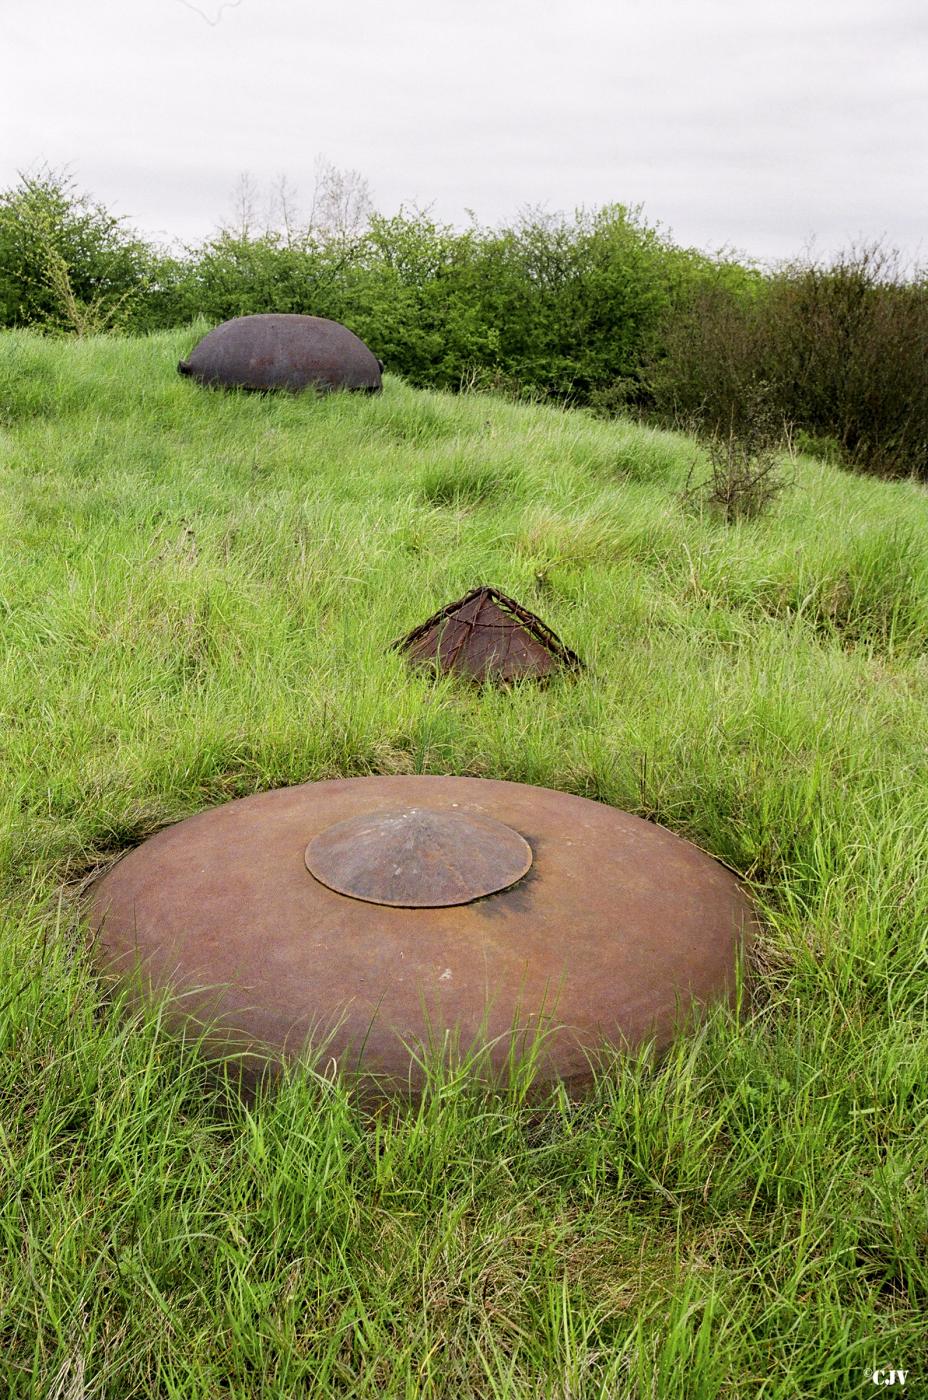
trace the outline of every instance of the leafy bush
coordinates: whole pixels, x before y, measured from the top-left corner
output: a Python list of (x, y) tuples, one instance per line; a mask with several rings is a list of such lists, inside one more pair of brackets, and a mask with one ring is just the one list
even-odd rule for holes
[(886, 476), (913, 474), (928, 478), (928, 279), (923, 272), (907, 279), (896, 254), (873, 244), (839, 256), (832, 264), (796, 263), (752, 284), (721, 276), (692, 286), (690, 299), (669, 317), (653, 373), (656, 407), (667, 418), (682, 415), (723, 430), (744, 424), (756, 386), (763, 382), (779, 418), (805, 433), (805, 441), (830, 442), (847, 465)]
[(695, 464), (691, 469), (683, 495), (683, 504), (689, 506), (706, 506), (721, 513), (727, 523), (755, 518), (765, 512), (788, 484), (782, 465), (781, 434), (775, 411), (771, 408), (765, 386), (758, 386), (740, 400), (733, 412), (726, 432), (717, 432), (708, 439), (706, 446), (710, 467), (708, 476), (694, 482)]
[(810, 263), (789, 268), (772, 282), (769, 323), (773, 340), (772, 369), (779, 401), (808, 432), (836, 438), (849, 463), (887, 476), (916, 471), (928, 477), (928, 276), (907, 281), (897, 255), (874, 244), (841, 255), (828, 267)]
[(73, 181), (63, 174), (45, 170), (35, 175), (22, 175), (17, 186), (0, 194), (0, 325), (31, 325), (81, 335), (145, 324), (144, 299), (157, 259), (152, 249), (122, 227), (122, 222), (83, 194), (76, 193)]

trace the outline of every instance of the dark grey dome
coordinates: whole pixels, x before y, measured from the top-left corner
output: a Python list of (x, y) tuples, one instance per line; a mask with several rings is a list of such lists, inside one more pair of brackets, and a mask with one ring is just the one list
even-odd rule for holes
[(198, 343), (187, 360), (179, 363), (178, 371), (204, 384), (260, 390), (283, 389), (298, 392), (312, 385), (324, 391), (341, 388), (374, 392), (382, 390), (381, 363), (354, 333), (336, 321), (306, 315), (284, 314), (261, 314), (234, 318), (219, 325)]

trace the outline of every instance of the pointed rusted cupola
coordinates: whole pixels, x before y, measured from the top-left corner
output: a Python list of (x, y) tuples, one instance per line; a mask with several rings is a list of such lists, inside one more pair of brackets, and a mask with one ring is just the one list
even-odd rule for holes
[(545, 678), (560, 669), (581, 670), (584, 664), (540, 618), (494, 587), (481, 586), (439, 610), (393, 646), (407, 653), (413, 663), (430, 664), (439, 670), (461, 673), (476, 679), (507, 682), (522, 678)]

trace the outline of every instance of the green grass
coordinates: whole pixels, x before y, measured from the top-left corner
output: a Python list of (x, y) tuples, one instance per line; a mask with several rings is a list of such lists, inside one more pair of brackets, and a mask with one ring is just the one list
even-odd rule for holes
[[(870, 1395), (875, 1366), (908, 1369), (907, 1395), (928, 1394), (928, 494), (911, 483), (877, 483), (802, 457), (794, 486), (761, 521), (731, 527), (678, 506), (695, 445), (673, 435), (490, 398), (417, 393), (389, 377), (383, 397), (275, 398), (202, 392), (173, 371), (194, 337), (184, 332), (138, 340), (58, 343), (22, 335), (0, 338), (1, 937), (0, 944), (0, 1394), (51, 1400), (262, 1397), (798, 1397)], [(162, 1032), (157, 1012), (128, 1018), (93, 980), (73, 893), (87, 872), (169, 820), (258, 789), (334, 775), (449, 771), (560, 787), (656, 819), (713, 852), (752, 880), (765, 914), (750, 1016), (720, 1012), (656, 1068), (643, 1060), (603, 1074), (587, 1103), (539, 1102), (440, 1076), (421, 1105), (367, 1116), (343, 1089), (302, 1073), (247, 1108), (204, 1077), (195, 1053)], [(476, 690), (409, 672), (388, 643), (476, 582), (493, 583), (541, 614), (589, 664), (588, 673), (541, 689)]]

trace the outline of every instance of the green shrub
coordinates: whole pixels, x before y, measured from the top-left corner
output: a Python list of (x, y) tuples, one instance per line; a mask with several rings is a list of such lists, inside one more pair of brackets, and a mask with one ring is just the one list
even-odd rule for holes
[(332, 248), (318, 242), (310, 233), (291, 240), (273, 232), (252, 238), (224, 231), (196, 248), (188, 249), (185, 257), (176, 262), (170, 284), (164, 286), (159, 316), (166, 326), (182, 323), (200, 315), (215, 323), (238, 316), (272, 311), (300, 314), (329, 314), (321, 308), (331, 296), (331, 286), (342, 270)]
[(842, 254), (829, 267), (808, 263), (788, 269), (771, 282), (769, 322), (772, 341), (771, 368), (781, 406), (808, 432), (836, 439), (848, 463), (890, 477), (914, 472), (928, 477), (928, 279), (923, 274), (908, 281), (896, 255), (874, 244)]
[(928, 279), (922, 272), (907, 278), (897, 255), (874, 244), (839, 255), (830, 265), (796, 263), (768, 278), (746, 283), (729, 274), (694, 283), (687, 299), (670, 314), (652, 372), (656, 408), (667, 419), (683, 417), (713, 428), (743, 427), (756, 386), (763, 382), (778, 416), (813, 441), (830, 440), (832, 450), (846, 465), (885, 476), (928, 475)]
[(691, 468), (682, 497), (685, 506), (706, 506), (720, 513), (728, 524), (755, 518), (768, 510), (776, 498), (789, 483), (782, 466), (781, 426), (771, 405), (766, 387), (759, 385), (744, 395), (733, 412), (726, 432), (717, 431), (706, 440), (705, 448), (709, 461), (709, 473), (701, 479), (695, 478), (696, 464)]
[(61, 173), (45, 170), (36, 175), (21, 175), (18, 185), (0, 194), (0, 325), (34, 325), (50, 330), (81, 335), (145, 324), (143, 299), (155, 272), (157, 258), (152, 249), (125, 229), (120, 221), (86, 195), (76, 192), (73, 181)]

